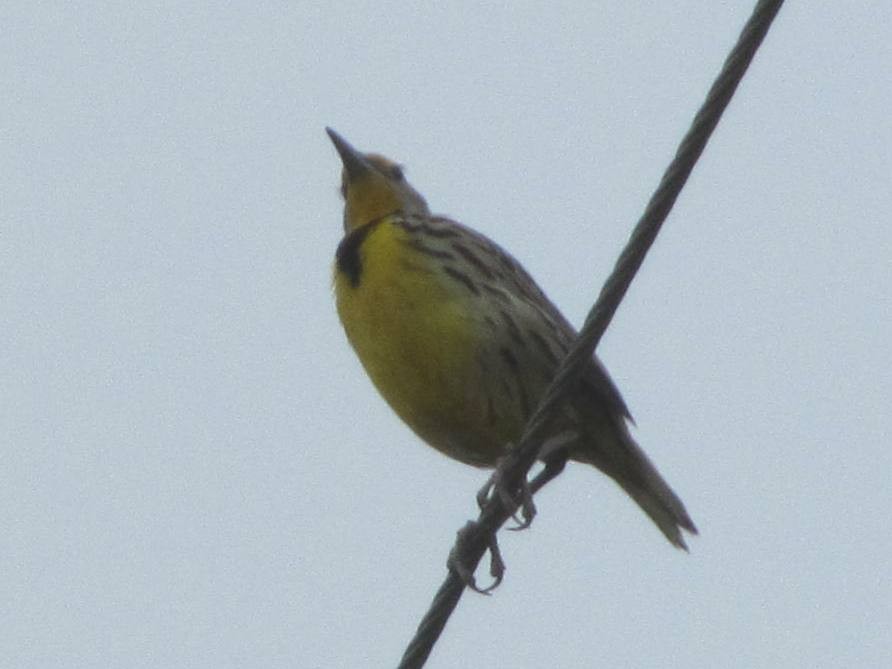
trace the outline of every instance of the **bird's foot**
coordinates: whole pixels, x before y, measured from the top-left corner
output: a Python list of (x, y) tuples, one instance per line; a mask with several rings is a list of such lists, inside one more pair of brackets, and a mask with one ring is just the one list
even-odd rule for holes
[[(481, 524), (470, 520), (457, 534), (456, 544), (450, 552), (447, 562), (447, 567), (456, 573), (465, 586), (480, 594), (488, 595), (499, 586), (503, 579), (505, 570), (505, 564), (502, 558), (495, 532), (483, 529)], [(474, 545), (481, 540), (486, 541), (486, 549), (490, 554), (490, 574), (494, 580), (487, 588), (481, 588), (477, 585), (474, 573), (477, 562), (473, 559)], [(485, 532), (486, 536), (482, 537), (480, 532)]]
[[(510, 450), (509, 453), (500, 459), (491, 475), (476, 496), (478, 507), (482, 511), (490, 501), (494, 495), (498, 496), (503, 507), (510, 512), (512, 518), (516, 524), (511, 530), (521, 530), (529, 528), (536, 513), (536, 508), (528, 481), (524, 478), (516, 489), (512, 490), (504, 473), (514, 464), (514, 454)], [(516, 514), (520, 510), (520, 517)]]
[(533, 520), (537, 513), (537, 509), (534, 503), (532, 490), (528, 481), (525, 477), (521, 484), (519, 492), (520, 500), (519, 506), (522, 518), (518, 518), (516, 512), (511, 515), (516, 525), (506, 528), (512, 531), (519, 531), (527, 529), (531, 526)]

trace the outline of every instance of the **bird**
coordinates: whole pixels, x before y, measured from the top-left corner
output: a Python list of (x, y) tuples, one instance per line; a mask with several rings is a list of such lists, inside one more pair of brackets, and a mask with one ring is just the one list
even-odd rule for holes
[[(518, 443), (525, 426), (578, 333), (518, 261), (490, 238), (448, 217), (432, 214), (424, 197), (406, 180), (404, 166), (379, 154), (360, 152), (332, 128), (325, 128), (342, 162), (340, 193), (344, 201), (343, 235), (334, 257), (333, 286), (337, 311), (349, 342), (380, 395), (420, 439), (452, 459), (477, 467), (492, 468)], [(631, 413), (601, 361), (593, 355), (554, 426), (554, 440), (572, 461), (592, 465), (616, 482), (646, 513), (672, 545), (687, 550), (683, 532), (698, 533), (682, 501), (665, 481), (630, 433)]]

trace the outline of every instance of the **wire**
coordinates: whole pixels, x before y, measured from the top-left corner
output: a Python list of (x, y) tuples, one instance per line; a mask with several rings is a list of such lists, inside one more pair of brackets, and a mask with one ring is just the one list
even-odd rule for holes
[[(507, 490), (519, 490), (537, 457), (540, 446), (548, 435), (549, 428), (591, 357), (697, 161), (780, 8), (784, 0), (760, 0), (729, 55), (652, 197), (591, 310), (579, 335), (526, 427), (521, 441), (499, 468), (500, 484)], [(400, 661), (399, 669), (417, 669), (423, 666), (467, 585), (452, 567)], [(465, 566), (472, 571), (476, 568), (490, 544), (490, 538), (517, 509), (507, 508), (499, 494), (493, 494), (477, 520), (462, 531), (453, 552), (461, 554)], [(555, 475), (547, 468), (529, 483), (533, 494)]]

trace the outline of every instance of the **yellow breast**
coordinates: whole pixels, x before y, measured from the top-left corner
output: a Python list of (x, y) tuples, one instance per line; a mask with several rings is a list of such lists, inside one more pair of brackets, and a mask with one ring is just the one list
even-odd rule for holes
[(473, 390), (480, 387), (480, 369), (478, 357), (479, 327), (466, 289), (444, 276), (436, 256), (416, 251), (406, 229), (387, 218), (352, 232), (341, 244), (334, 279), (338, 313), (349, 340), (374, 384), (398, 415), (425, 441), (454, 458), (476, 465), (492, 464), (503, 448), (487, 428), (481, 399)]

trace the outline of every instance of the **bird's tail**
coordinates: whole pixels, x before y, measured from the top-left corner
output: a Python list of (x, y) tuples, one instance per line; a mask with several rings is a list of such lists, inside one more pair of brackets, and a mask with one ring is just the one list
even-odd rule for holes
[(662, 478), (650, 462), (644, 461), (649, 470), (646, 475), (647, 482), (643, 485), (637, 481), (624, 478), (613, 477), (617, 482), (635, 501), (654, 522), (670, 542), (677, 547), (688, 550), (682, 534), (682, 529), (694, 534), (698, 532), (682, 502)]
[(623, 418), (619, 416), (612, 416), (610, 422), (614, 429), (610, 430), (613, 438), (604, 439), (604, 430), (598, 430), (599, 435), (588, 443), (595, 447), (578, 454), (579, 459), (592, 463), (616, 481), (653, 521), (670, 542), (677, 547), (688, 550), (681, 530), (694, 534), (699, 533), (683, 503), (666, 482), (631, 436)]

